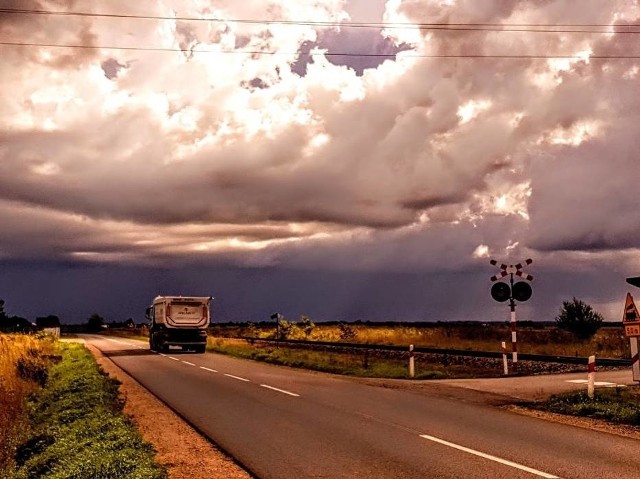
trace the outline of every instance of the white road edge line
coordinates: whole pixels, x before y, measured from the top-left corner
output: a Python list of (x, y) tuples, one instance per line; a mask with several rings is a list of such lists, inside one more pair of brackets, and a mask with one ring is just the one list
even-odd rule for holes
[(264, 384), (262, 384), (259, 386), (275, 391), (291, 396), (296, 397), (300, 397), (300, 395), (298, 394), (292, 393), (292, 392), (277, 388)]
[(181, 361), (186, 364), (191, 366), (195, 366), (195, 364), (190, 362), (184, 361), (185, 360)]
[(219, 371), (212, 369), (202, 366), (200, 366), (201, 369), (211, 372), (216, 373)]
[(168, 356), (169, 358), (176, 361), (180, 361), (179, 359), (171, 356)]
[(490, 460), (518, 469), (531, 473), (538, 476), (550, 479), (559, 479), (558, 476), (553, 475), (516, 463), (487, 454), (462, 446), (428, 435), (420, 435), (422, 438), (465, 452)]
[(251, 380), (240, 377), (225, 373), (224, 375), (228, 377), (236, 379), (242, 381), (247, 382), (251, 382), (249, 381)]

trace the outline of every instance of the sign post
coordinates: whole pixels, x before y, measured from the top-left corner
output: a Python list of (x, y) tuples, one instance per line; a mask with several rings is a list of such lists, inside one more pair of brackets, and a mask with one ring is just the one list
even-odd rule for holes
[(627, 293), (622, 323), (624, 328), (625, 336), (629, 337), (632, 362), (633, 381), (640, 381), (640, 360), (638, 344), (638, 337), (640, 337), (640, 315), (631, 294)]
[(412, 378), (416, 377), (415, 376), (415, 367), (414, 350), (414, 346), (412, 343), (409, 347), (409, 376)]
[(284, 317), (279, 313), (275, 313), (270, 316), (271, 319), (276, 321), (276, 349), (279, 349), (280, 331), (280, 320)]

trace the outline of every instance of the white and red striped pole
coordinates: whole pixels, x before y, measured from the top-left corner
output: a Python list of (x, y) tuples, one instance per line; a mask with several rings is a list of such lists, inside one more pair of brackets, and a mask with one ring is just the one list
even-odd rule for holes
[(516, 321), (515, 302), (511, 299), (510, 307), (511, 311), (510, 321), (511, 329), (512, 353), (513, 371), (517, 373), (518, 367), (518, 359), (517, 344)]
[(640, 381), (640, 357), (638, 343), (638, 337), (630, 337), (630, 347), (632, 363), (632, 372), (634, 381)]
[(414, 352), (414, 346), (410, 344), (409, 349), (409, 375), (412, 379), (415, 375), (415, 371)]
[(596, 368), (595, 359), (595, 355), (591, 355), (593, 356), (589, 356), (588, 363), (588, 396), (590, 399), (594, 399), (595, 379), (595, 372)]
[(501, 344), (502, 349), (503, 369), (504, 375), (508, 375), (508, 368), (507, 351), (506, 342), (503, 341)]

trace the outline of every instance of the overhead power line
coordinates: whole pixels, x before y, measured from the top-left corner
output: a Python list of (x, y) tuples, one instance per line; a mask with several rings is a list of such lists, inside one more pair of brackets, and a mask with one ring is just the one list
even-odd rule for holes
[[(399, 22), (388, 23), (382, 22), (347, 22), (325, 21), (286, 20), (230, 19), (215, 17), (196, 17), (174, 16), (142, 15), (127, 14), (40, 10), (32, 9), (12, 9), (0, 8), (0, 13), (63, 16), (70, 16), (104, 18), (180, 21), (187, 21), (252, 24), (302, 26), (362, 28), (391, 29), (413, 29), (437, 31), (479, 31), (502, 32), (548, 33), (629, 34), (640, 34), (640, 24), (551, 24), (517, 23), (506, 24), (502, 23), (421, 23)], [(628, 30), (633, 28), (637, 30)]]
[[(196, 54), (202, 53), (225, 54), (270, 55), (310, 56), (345, 57), (360, 57), (395, 58), (397, 53), (384, 54), (378, 53), (332, 52), (282, 52), (251, 50), (188, 49), (164, 47), (139, 47), (96, 45), (66, 44), (23, 42), (14, 42), (0, 41), (0, 45), (9, 46), (17, 46), (76, 49), (140, 51), (173, 52), (191, 53)], [(572, 60), (627, 59), (640, 59), (640, 54), (636, 55), (546, 55), (524, 54), (429, 54), (408, 53), (404, 51), (402, 56), (414, 58), (469, 59), (519, 59), (526, 60), (547, 59)]]

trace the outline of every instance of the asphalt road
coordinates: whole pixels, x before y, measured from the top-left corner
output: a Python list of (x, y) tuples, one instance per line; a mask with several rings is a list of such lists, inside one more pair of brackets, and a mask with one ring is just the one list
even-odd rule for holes
[(640, 478), (640, 441), (520, 415), (473, 401), (448, 398), (424, 386), (418, 391), (375, 386), (358, 380), (274, 366), (212, 354), (183, 354), (177, 351), (164, 355), (150, 352), (145, 343), (128, 339), (85, 336), (87, 340), (229, 453), (258, 478), (524, 478), (541, 477), (584, 478)]

